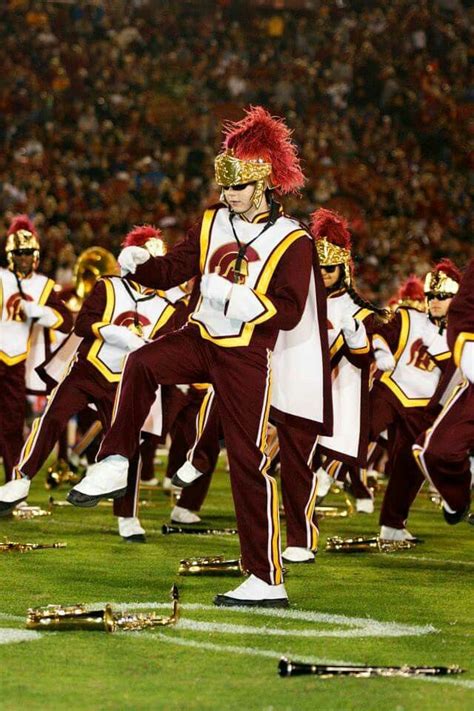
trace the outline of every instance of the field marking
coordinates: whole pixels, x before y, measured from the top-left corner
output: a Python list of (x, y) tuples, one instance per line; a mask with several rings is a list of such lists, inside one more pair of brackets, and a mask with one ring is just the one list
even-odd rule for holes
[(474, 562), (457, 560), (449, 559), (441, 559), (422, 556), (406, 555), (402, 558), (417, 561), (427, 562), (434, 563), (440, 563), (444, 565), (462, 565), (472, 567), (474, 566)]
[[(329, 624), (353, 628), (338, 630), (278, 630), (274, 628), (265, 627), (255, 628), (216, 622), (211, 623), (187, 620), (182, 620), (177, 624), (191, 629), (190, 625), (196, 625), (195, 630), (199, 627), (204, 631), (225, 633), (226, 629), (228, 634), (258, 634), (288, 636), (294, 635), (312, 637), (387, 637), (418, 636), (440, 632), (432, 625), (411, 625), (392, 622), (384, 622), (370, 618), (352, 617), (343, 615), (284, 609), (235, 607), (231, 608), (220, 608), (213, 605), (207, 605), (198, 603), (181, 604), (183, 610), (211, 611), (217, 614), (239, 613), (248, 615), (269, 617), (284, 620), (296, 620), (306, 622)], [(111, 602), (113, 608), (137, 610), (142, 609), (156, 610), (169, 609), (170, 603), (142, 602)], [(99, 602), (87, 606), (89, 607), (102, 607), (107, 603)]]
[(0, 628), (0, 645), (30, 641), (41, 639), (42, 635), (35, 631), (29, 630), (24, 630), (12, 628)]
[(21, 616), (13, 615), (8, 613), (4, 613), (0, 612), (0, 620), (10, 621), (15, 622), (25, 622), (26, 620), (26, 616)]
[[(197, 649), (219, 653), (228, 653), (241, 655), (256, 656), (275, 659), (279, 659), (283, 656), (292, 657), (293, 655), (288, 652), (284, 653), (280, 651), (258, 649), (258, 648), (227, 645), (221, 645), (208, 642), (197, 642), (193, 640), (189, 640), (176, 637), (160, 632), (156, 633), (144, 632), (139, 632), (140, 637), (161, 638), (159, 640), (180, 646), (191, 647)], [(411, 681), (432, 682), (442, 684), (447, 684), (470, 689), (474, 689), (474, 681), (470, 680), (460, 680), (420, 676), (418, 677), (395, 677), (398, 679), (406, 679)], [(332, 660), (298, 655), (298, 661), (311, 664), (329, 664), (358, 665), (362, 662)], [(324, 681), (332, 681), (332, 679), (324, 679)]]

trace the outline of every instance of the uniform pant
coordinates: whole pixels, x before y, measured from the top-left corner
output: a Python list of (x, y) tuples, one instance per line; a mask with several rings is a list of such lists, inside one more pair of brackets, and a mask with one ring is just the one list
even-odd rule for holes
[(392, 437), (390, 449), (390, 475), (383, 499), (380, 517), (380, 524), (401, 530), (406, 526), (409, 510), (424, 482), (424, 478), (416, 464), (412, 451), (412, 446), (420, 432), (424, 430), (432, 418), (432, 414), (425, 408), (405, 408), (403, 415), (399, 415), (397, 421), (392, 427)]
[[(15, 471), (18, 476), (25, 475), (32, 480), (41, 468), (55, 445), (64, 427), (64, 423), (91, 403), (96, 404), (98, 416), (106, 432), (110, 424), (116, 388), (114, 384), (106, 383), (102, 384), (92, 377), (88, 368), (79, 362), (74, 364), (66, 376), (51, 393), (46, 407), (41, 417), (34, 420), (31, 431), (22, 449)], [(126, 495), (114, 501), (114, 515), (131, 517), (136, 514), (138, 486), (137, 477), (139, 466), (138, 450), (132, 454)]]
[(13, 473), (13, 468), (20, 454), (23, 444), (23, 433), (26, 409), (25, 361), (10, 367), (0, 360), (0, 456), (2, 456), (5, 473), (5, 481), (11, 481)]
[[(285, 512), (287, 536), (287, 545), (307, 548), (317, 550), (319, 532), (314, 513), (316, 497), (316, 476), (312, 471), (310, 466), (313, 457), (315, 445), (315, 437), (293, 427), (278, 424), (277, 428), (280, 450), (281, 478), (282, 495)], [(219, 453), (220, 423), (214, 394), (211, 390), (204, 400), (197, 419), (196, 440), (188, 455), (189, 460), (203, 475), (192, 485), (184, 489), (179, 501), (180, 506), (198, 511), (206, 496)]]
[(287, 425), (277, 424), (277, 429), (280, 448), (281, 483), (283, 503), (286, 517), (287, 545), (306, 548), (316, 551), (318, 546), (319, 531), (314, 513), (317, 494), (317, 480), (316, 475), (311, 468), (317, 440), (314, 436), (303, 431)]
[(359, 465), (346, 463), (335, 459), (328, 459), (324, 464), (324, 468), (328, 474), (338, 481), (344, 482), (347, 476), (349, 476), (353, 496), (357, 499), (364, 499), (373, 498), (372, 494), (366, 483), (366, 469), (360, 468)]
[(98, 458), (102, 459), (109, 455), (118, 454), (130, 459), (136, 449), (139, 433), (160, 384), (211, 382), (214, 387), (229, 458), (232, 491), (239, 533), (243, 567), (270, 584), (279, 584), (282, 580), (278, 494), (275, 480), (267, 474), (268, 460), (264, 452), (271, 390), (270, 352), (262, 347), (221, 347), (202, 338), (195, 326), (186, 326), (178, 331), (167, 334), (131, 354), (127, 358), (115, 402), (113, 423), (101, 446)]
[(422, 473), (435, 487), (448, 506), (455, 511), (464, 511), (470, 503), (471, 476), (469, 455), (474, 446), (474, 385), (465, 380), (455, 391), (431, 427), (419, 437), (413, 448), (416, 461)]
[(204, 474), (191, 485), (183, 489), (179, 499), (179, 505), (193, 511), (199, 511), (206, 498), (211, 483), (212, 475), (216, 468), (220, 449), (220, 440), (221, 430), (219, 414), (217, 409), (214, 389), (209, 389), (202, 401), (193, 423), (193, 435), (192, 440), (188, 445), (187, 458), (199, 472)]

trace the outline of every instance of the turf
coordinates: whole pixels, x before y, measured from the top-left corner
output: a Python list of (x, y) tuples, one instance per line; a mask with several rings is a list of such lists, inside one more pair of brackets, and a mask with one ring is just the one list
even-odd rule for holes
[[(27, 521), (0, 519), (0, 539), (40, 542), (65, 541), (68, 548), (27, 553), (1, 553), (0, 636), (6, 629), (23, 630), (27, 607), (80, 602), (144, 603), (164, 603), (158, 614), (169, 615), (169, 591), (173, 581), (178, 583), (182, 601), (181, 622), (177, 625), (144, 632), (109, 634), (85, 631), (42, 633), (34, 640), (0, 645), (0, 709), (106, 709), (115, 710), (166, 709), (299, 711), (303, 709), (389, 711), (474, 709), (474, 670), (471, 617), (473, 556), (472, 528), (465, 523), (449, 528), (424, 492), (419, 496), (410, 519), (410, 529), (425, 540), (416, 549), (392, 554), (337, 555), (324, 552), (326, 537), (377, 533), (377, 515), (355, 515), (346, 519), (327, 519), (321, 522), (320, 552), (314, 565), (289, 566), (287, 584), (292, 610), (377, 620), (381, 622), (434, 628), (424, 635), (379, 636), (386, 628), (330, 618), (306, 620), (219, 609), (193, 608), (193, 603), (211, 607), (214, 594), (234, 588), (239, 579), (177, 576), (179, 559), (196, 555), (224, 554), (228, 558), (238, 557), (238, 540), (234, 537), (162, 536), (161, 524), (168, 521), (170, 505), (162, 491), (143, 494), (153, 505), (142, 509), (141, 518), (149, 536), (147, 545), (127, 545), (120, 540), (110, 506), (86, 510), (58, 507), (51, 516)], [(468, 673), (435, 682), (422, 679), (278, 678), (277, 665), (280, 654), (295, 659), (338, 661), (384, 665), (461, 665)], [(215, 477), (202, 519), (213, 528), (235, 525), (227, 475), (221, 470)], [(29, 503), (46, 507), (48, 494), (41, 473), (35, 481)], [(61, 489), (54, 496), (64, 499), (66, 491)]]

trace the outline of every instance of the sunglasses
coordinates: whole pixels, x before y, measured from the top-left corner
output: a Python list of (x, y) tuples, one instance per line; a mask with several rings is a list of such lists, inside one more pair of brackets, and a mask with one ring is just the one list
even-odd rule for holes
[(323, 265), (320, 268), (328, 273), (334, 273), (339, 266), (339, 265)]
[(429, 292), (425, 295), (428, 301), (435, 299), (441, 301), (443, 301), (448, 299), (453, 298), (454, 294), (448, 293), (437, 293)]
[(253, 185), (256, 183), (254, 182), (250, 182), (246, 183), (238, 184), (236, 185), (222, 186), (222, 190), (225, 191), (231, 190), (238, 191), (242, 191), (248, 187), (248, 186)]
[(33, 256), (36, 250), (33, 248), (26, 248), (22, 249), (18, 249), (12, 250), (12, 254), (16, 256)]

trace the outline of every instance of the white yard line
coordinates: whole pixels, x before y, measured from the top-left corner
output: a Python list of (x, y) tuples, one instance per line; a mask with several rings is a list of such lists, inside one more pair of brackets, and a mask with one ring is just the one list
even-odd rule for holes
[(436, 563), (444, 565), (457, 565), (473, 567), (474, 566), (474, 562), (457, 560), (450, 559), (436, 558), (421, 556), (408, 555), (404, 555), (402, 559), (407, 559), (417, 561), (433, 563)]
[[(266, 650), (250, 647), (246, 647), (227, 645), (221, 645), (208, 642), (200, 642), (184, 639), (160, 632), (156, 633), (144, 632), (140, 632), (140, 638), (144, 636), (152, 638), (159, 637), (161, 641), (182, 646), (219, 653), (226, 653), (262, 657), (276, 659), (280, 659), (283, 655), (292, 658), (293, 654), (270, 650)], [(470, 689), (474, 689), (474, 681), (468, 680), (430, 677), (426, 676), (418, 677), (395, 677), (398, 679), (407, 679), (412, 681), (431, 682), (442, 684), (447, 684)], [(333, 660), (321, 658), (298, 656), (298, 661), (311, 664), (358, 665), (360, 662)], [(323, 681), (332, 681), (332, 679), (326, 679)]]
[[(202, 630), (218, 632), (223, 632), (226, 627), (230, 634), (262, 634), (288, 636), (329, 637), (385, 637), (418, 636), (439, 632), (433, 625), (410, 625), (393, 622), (384, 622), (370, 618), (352, 617), (341, 615), (298, 610), (234, 607), (236, 608), (220, 608), (213, 605), (208, 605), (197, 603), (181, 604), (183, 610), (212, 612), (217, 615), (228, 615), (234, 613), (275, 618), (282, 620), (294, 620), (298, 621), (342, 626), (350, 629), (328, 630), (280, 630), (273, 627), (246, 627), (215, 622), (211, 623), (185, 620), (177, 624), (183, 624), (183, 628), (192, 624), (197, 626), (202, 625)], [(142, 602), (111, 602), (113, 608), (136, 610), (145, 609), (154, 610), (170, 609), (170, 603)], [(105, 602), (99, 602), (88, 605), (88, 607), (104, 607)]]
[(26, 630), (5, 628), (0, 628), (0, 645), (5, 644), (17, 643), (21, 642), (30, 641), (41, 639), (42, 635), (35, 631), (30, 630)]

